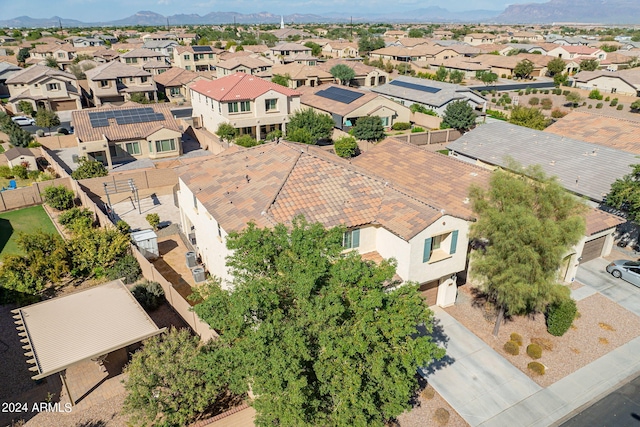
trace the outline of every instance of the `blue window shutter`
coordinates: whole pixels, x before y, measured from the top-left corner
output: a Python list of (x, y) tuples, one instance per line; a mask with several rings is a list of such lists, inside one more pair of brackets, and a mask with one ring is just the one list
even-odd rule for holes
[(427, 262), (430, 259), (432, 242), (432, 237), (425, 239), (424, 244), (423, 258), (423, 262)]
[(352, 248), (356, 248), (359, 247), (360, 231), (360, 229), (356, 229), (352, 231)]
[(458, 236), (458, 230), (456, 230), (452, 232), (451, 244), (450, 251), (449, 253), (452, 255), (456, 253), (457, 240)]

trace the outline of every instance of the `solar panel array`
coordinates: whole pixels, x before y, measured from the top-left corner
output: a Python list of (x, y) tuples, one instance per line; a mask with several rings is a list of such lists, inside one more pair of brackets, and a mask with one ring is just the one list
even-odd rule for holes
[(332, 86), (326, 89), (316, 92), (316, 95), (335, 101), (346, 104), (349, 104), (354, 101), (363, 96), (365, 94), (357, 92), (344, 89)]
[(212, 51), (211, 47), (209, 46), (192, 46), (193, 51), (196, 52), (206, 52), (211, 53)]
[(399, 80), (392, 80), (389, 84), (396, 86), (402, 87), (419, 91), (431, 93), (437, 93), (442, 89), (429, 86), (421, 85), (407, 82)]
[(132, 124), (149, 122), (165, 120), (164, 114), (155, 112), (152, 108), (145, 107), (147, 108), (136, 108), (121, 110), (108, 110), (97, 112), (93, 112), (89, 113), (89, 119), (93, 128), (110, 126), (109, 125), (108, 119), (115, 119), (118, 125)]

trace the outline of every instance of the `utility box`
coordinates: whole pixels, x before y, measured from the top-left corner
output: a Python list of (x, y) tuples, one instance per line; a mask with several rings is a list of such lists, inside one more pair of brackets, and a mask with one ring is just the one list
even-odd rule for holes
[(190, 251), (186, 253), (186, 264), (188, 268), (193, 268), (197, 266), (198, 265), (197, 260), (197, 256), (196, 252)]
[(146, 258), (150, 260), (155, 259), (159, 257), (159, 251), (158, 247), (157, 236), (153, 230), (149, 229), (147, 230), (143, 230), (131, 233), (130, 236), (133, 242), (140, 251)]
[(193, 277), (195, 282), (198, 283), (204, 282), (206, 278), (205, 276), (205, 272), (204, 268), (200, 267), (197, 267), (192, 270)]

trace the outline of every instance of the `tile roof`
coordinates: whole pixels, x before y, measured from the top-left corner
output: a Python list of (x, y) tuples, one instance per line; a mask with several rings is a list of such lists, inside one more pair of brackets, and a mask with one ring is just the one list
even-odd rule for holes
[(299, 96), (300, 92), (293, 90), (249, 74), (241, 73), (237, 73), (223, 77), (213, 81), (207, 81), (203, 80), (196, 82), (189, 87), (197, 92), (216, 100), (221, 101), (251, 100), (271, 90), (275, 91), (286, 96)]
[(345, 65), (354, 70), (355, 74), (354, 78), (358, 78), (360, 76), (364, 76), (376, 70), (385, 74), (387, 73), (380, 70), (375, 67), (364, 64), (359, 61), (340, 59), (329, 59), (322, 63), (318, 64), (317, 67), (329, 73), (331, 69), (335, 66), (340, 64)]
[(114, 61), (105, 63), (95, 68), (86, 71), (85, 74), (89, 80), (97, 81), (100, 80), (111, 80), (124, 77), (143, 77), (141, 76), (151, 77), (152, 74), (140, 68), (124, 64), (118, 61)]
[(428, 80), (405, 76), (398, 76), (393, 81), (401, 81), (426, 87), (440, 89), (435, 93), (431, 93), (427, 91), (413, 89), (399, 86), (389, 83), (379, 86), (370, 88), (370, 90), (379, 94), (434, 106), (439, 107), (451, 101), (468, 98), (477, 103), (484, 99), (480, 94), (467, 87), (450, 83), (441, 82), (433, 80)]
[(289, 63), (290, 64), (278, 65), (274, 65), (272, 68), (272, 74), (289, 75), (291, 79), (306, 79), (310, 77), (317, 77), (320, 79), (334, 79), (330, 73), (319, 66), (310, 66), (305, 64)]
[(447, 148), (461, 154), (492, 165), (506, 166), (507, 155), (524, 166), (539, 164), (548, 175), (557, 176), (560, 183), (568, 190), (599, 202), (609, 192), (611, 184), (617, 179), (630, 172), (630, 165), (638, 162), (634, 154), (602, 146), (564, 137), (548, 132), (539, 131), (503, 122), (494, 122), (482, 125), (463, 135), (457, 140), (447, 144)]
[(626, 222), (626, 219), (606, 212), (598, 209), (593, 208), (588, 210), (585, 217), (586, 221), (586, 235), (590, 236), (605, 230), (608, 230)]
[(216, 68), (220, 68), (230, 70), (232, 70), (238, 67), (243, 66), (253, 69), (264, 67), (272, 67), (273, 63), (265, 58), (259, 57), (247, 56), (242, 57), (237, 57), (222, 61), (216, 64)]
[(17, 158), (21, 156), (28, 156), (35, 157), (34, 153), (28, 148), (19, 147), (15, 147), (8, 150), (4, 153), (6, 157), (8, 160), (12, 160)]
[(283, 51), (307, 51), (311, 53), (312, 49), (306, 46), (296, 43), (282, 43), (276, 45), (269, 50), (276, 52)]
[(200, 54), (205, 53), (219, 54), (225, 52), (223, 49), (219, 49), (212, 46), (198, 46), (199, 51), (197, 52), (194, 51), (193, 46), (185, 46), (179, 45), (174, 48), (175, 52), (179, 53), (187, 52), (196, 53)]
[[(324, 84), (316, 87), (302, 86), (296, 90), (302, 93), (300, 100), (301, 105), (312, 107), (326, 112), (330, 114), (334, 113), (344, 117), (356, 109), (365, 105), (381, 96), (371, 92), (356, 89), (335, 84)], [(332, 87), (336, 87), (342, 90), (362, 95), (357, 99), (352, 102), (347, 104), (335, 101), (316, 94), (318, 92), (323, 91)], [(403, 108), (399, 104), (397, 108)]]
[[(121, 141), (138, 139), (144, 139), (155, 132), (161, 129), (170, 129), (178, 132), (182, 132), (176, 120), (170, 110), (169, 104), (149, 104), (143, 105), (130, 103), (119, 107), (110, 106), (102, 108), (79, 110), (72, 112), (72, 122), (74, 126), (76, 136), (80, 142), (87, 142), (103, 140), (105, 136), (108, 141)], [(161, 113), (164, 117), (164, 121), (157, 121), (120, 125), (113, 119), (109, 119), (109, 126), (94, 128), (91, 124), (90, 117), (90, 113), (117, 109), (118, 110), (126, 110), (134, 108), (151, 108), (157, 113)]]
[(201, 76), (195, 72), (187, 70), (178, 67), (174, 67), (154, 77), (154, 81), (158, 84), (160, 84), (166, 87), (173, 86), (181, 86), (193, 81)]
[(42, 78), (45, 77), (53, 77), (55, 76), (62, 77), (69, 80), (77, 80), (73, 74), (49, 67), (41, 65), (34, 65), (25, 69), (18, 71), (5, 81), (6, 84), (16, 84), (23, 83), (27, 84)]
[(366, 224), (379, 224), (407, 241), (442, 216), (439, 210), (410, 196), (381, 179), (371, 176), (338, 157), (297, 144), (282, 142), (261, 145), (250, 149), (217, 156), (201, 164), (201, 168), (180, 168), (180, 177), (226, 231), (242, 230), (251, 219), (259, 226), (271, 226), (278, 222), (289, 223), (295, 215), (302, 214), (311, 221), (318, 221), (327, 226), (344, 225), (348, 227), (354, 227)]
[(640, 121), (636, 121), (592, 113), (577, 111), (573, 111), (544, 130), (543, 131), (566, 137), (579, 139), (586, 142), (607, 146), (616, 149), (629, 152), (640, 155)]
[(593, 71), (581, 71), (577, 73), (574, 77), (576, 81), (583, 82), (587, 82), (596, 78), (604, 76), (607, 77), (616, 77), (621, 79), (629, 84), (633, 86), (640, 87), (640, 69), (634, 68), (636, 69), (628, 69), (616, 71), (599, 70)]
[(166, 54), (152, 50), (147, 48), (141, 47), (142, 48), (137, 48), (130, 51), (121, 55), (122, 58), (146, 58), (165, 57), (169, 57)]

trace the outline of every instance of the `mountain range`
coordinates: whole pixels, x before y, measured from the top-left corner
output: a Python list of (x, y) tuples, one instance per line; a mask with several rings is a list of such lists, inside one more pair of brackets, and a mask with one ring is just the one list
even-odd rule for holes
[[(497, 23), (545, 23), (562, 22), (616, 24), (640, 24), (640, 0), (551, 0), (545, 3), (514, 4), (507, 7), (504, 11), (490, 10), (476, 10), (453, 12), (436, 6), (403, 12), (372, 14), (359, 14), (347, 17), (344, 12), (338, 12), (319, 14), (293, 14), (283, 16), (286, 23), (345, 23), (353, 19), (354, 22), (474, 22)], [(229, 24), (235, 22), (239, 24), (278, 24), (282, 16), (266, 12), (246, 14), (234, 12), (212, 12), (205, 15), (191, 14), (179, 14), (166, 16), (150, 11), (141, 11), (120, 20), (104, 22), (83, 22), (56, 16), (42, 19), (25, 16), (0, 21), (0, 27), (56, 27), (61, 24), (66, 27), (99, 26), (128, 26), (141, 25), (148, 26), (175, 25), (202, 24)]]

